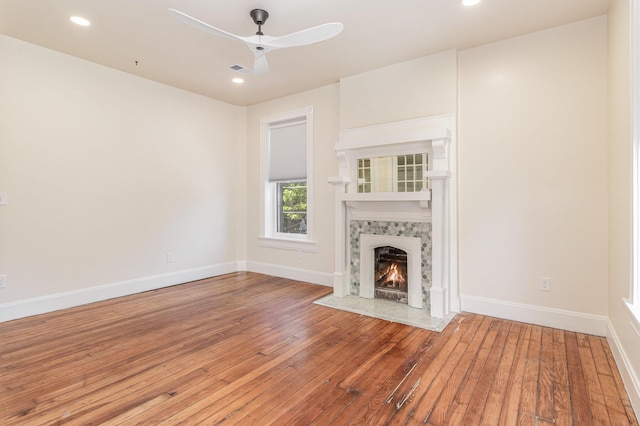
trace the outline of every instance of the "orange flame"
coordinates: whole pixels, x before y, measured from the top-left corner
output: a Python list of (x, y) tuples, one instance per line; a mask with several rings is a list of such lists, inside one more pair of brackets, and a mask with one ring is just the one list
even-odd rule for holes
[(404, 282), (404, 277), (403, 275), (398, 268), (398, 266), (396, 263), (392, 263), (387, 270), (387, 282), (390, 282), (398, 284), (403, 284)]

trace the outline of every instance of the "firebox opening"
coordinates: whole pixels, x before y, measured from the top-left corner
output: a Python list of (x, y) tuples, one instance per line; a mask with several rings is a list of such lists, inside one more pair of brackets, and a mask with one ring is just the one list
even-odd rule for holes
[(406, 304), (408, 303), (408, 285), (407, 262), (407, 252), (397, 248), (389, 246), (375, 248), (374, 259), (375, 298), (380, 298)]

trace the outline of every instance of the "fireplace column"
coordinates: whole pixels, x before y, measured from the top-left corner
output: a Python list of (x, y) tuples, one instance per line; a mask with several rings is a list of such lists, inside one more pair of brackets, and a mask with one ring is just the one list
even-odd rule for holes
[(341, 201), (346, 191), (346, 186), (352, 180), (348, 177), (344, 176), (329, 177), (329, 183), (334, 185), (336, 203), (334, 212), (336, 232), (335, 237), (335, 263), (333, 281), (334, 295), (337, 297), (344, 297), (349, 295), (349, 269), (346, 263), (346, 240), (347, 228), (348, 224), (346, 218), (346, 208), (345, 203)]
[(439, 318), (442, 318), (449, 313), (448, 292), (448, 260), (446, 242), (447, 240), (445, 222), (446, 218), (445, 209), (445, 184), (448, 178), (446, 174), (434, 175), (430, 176), (431, 182), (432, 232), (432, 285), (430, 289), (431, 311), (431, 316)]

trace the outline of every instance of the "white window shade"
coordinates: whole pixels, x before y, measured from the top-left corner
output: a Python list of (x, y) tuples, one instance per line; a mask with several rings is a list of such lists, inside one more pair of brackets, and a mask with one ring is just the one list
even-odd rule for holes
[(278, 181), (304, 180), (307, 176), (307, 130), (306, 121), (270, 127), (269, 132), (269, 171), (268, 178), (270, 182)]

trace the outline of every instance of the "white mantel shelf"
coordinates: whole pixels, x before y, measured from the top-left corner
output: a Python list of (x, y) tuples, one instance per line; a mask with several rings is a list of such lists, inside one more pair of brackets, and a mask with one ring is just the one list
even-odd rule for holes
[(389, 192), (367, 193), (347, 193), (341, 194), (342, 201), (371, 202), (387, 202), (410, 201), (431, 201), (431, 191), (427, 191), (411, 192)]
[(439, 120), (421, 118), (360, 128), (348, 129), (342, 129), (340, 141), (336, 143), (335, 147), (336, 151), (360, 149), (364, 148), (369, 149), (376, 146), (385, 145), (404, 144), (418, 141), (451, 139), (451, 132), (449, 128), (442, 125)]

